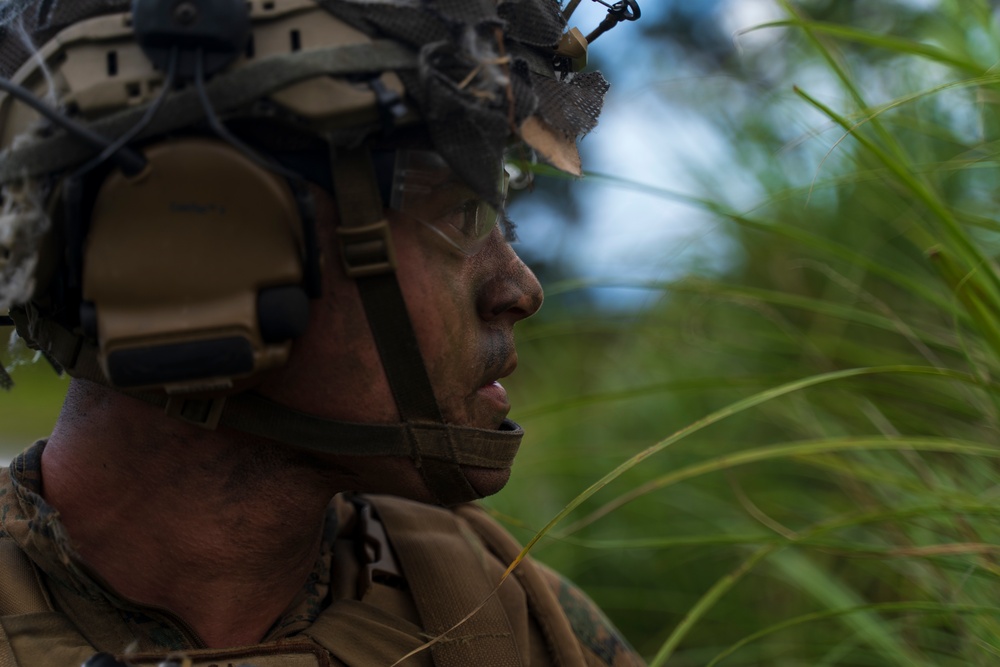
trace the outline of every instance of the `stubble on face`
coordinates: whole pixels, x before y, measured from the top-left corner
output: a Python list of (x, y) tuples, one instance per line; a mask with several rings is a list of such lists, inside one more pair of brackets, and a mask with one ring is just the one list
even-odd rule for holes
[(506, 318), (486, 319), (482, 316), (484, 303), (488, 303), (490, 284), (498, 279), (498, 272), (512, 253), (497, 229), (484, 250), (469, 258), (449, 251), (418, 227), (401, 221), (400, 240), (407, 243), (406, 250), (400, 249), (400, 281), (425, 363), (444, 419), (448, 423), (494, 430), (501, 424), (510, 408), (502, 389), (489, 387), (502, 376), (512, 371), (516, 361), (512, 321)]

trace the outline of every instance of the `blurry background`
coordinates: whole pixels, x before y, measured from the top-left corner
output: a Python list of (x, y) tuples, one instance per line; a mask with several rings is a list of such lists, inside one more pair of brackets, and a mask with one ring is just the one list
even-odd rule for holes
[[(586, 178), (579, 181), (540, 175), (530, 196), (518, 195), (510, 208), (522, 238), (517, 247), (548, 288), (540, 315), (519, 325), (519, 370), (506, 384), (527, 435), (509, 488), (486, 503), (525, 542), (570, 503), (582, 502), (542, 538), (532, 551), (584, 587), (654, 665), (996, 665), (1000, 659), (1000, 574), (997, 373), (1000, 369), (1000, 273), (997, 269), (997, 106), (1000, 15), (988, 0), (639, 0), (644, 16), (604, 34), (591, 49), (591, 61), (612, 83), (601, 124), (583, 143)], [(14, 453), (48, 431), (65, 385), (41, 363), (15, 367), (16, 390), (0, 397), (0, 444)], [(589, 33), (607, 10), (584, 0), (570, 23)], [(648, 453), (586, 499), (577, 496), (619, 465)]]

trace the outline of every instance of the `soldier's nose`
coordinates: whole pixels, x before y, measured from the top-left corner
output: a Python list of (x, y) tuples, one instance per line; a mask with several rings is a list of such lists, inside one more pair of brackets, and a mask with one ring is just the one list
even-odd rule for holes
[(536, 313), (543, 303), (543, 292), (542, 287), (533, 273), (516, 254), (509, 244), (503, 243), (503, 260), (499, 263), (501, 268), (488, 279), (481, 292), (479, 302), (479, 312), (481, 317), (488, 321), (500, 318), (509, 318), (512, 324)]

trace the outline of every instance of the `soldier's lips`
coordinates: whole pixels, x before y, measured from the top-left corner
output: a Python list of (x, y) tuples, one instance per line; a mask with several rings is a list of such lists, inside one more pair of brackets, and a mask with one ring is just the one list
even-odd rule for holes
[(510, 402), (506, 391), (499, 381), (492, 381), (478, 388), (476, 394), (485, 401), (492, 405), (496, 412), (501, 413), (505, 418), (510, 409)]
[(511, 407), (507, 392), (504, 387), (500, 384), (499, 380), (510, 375), (516, 370), (518, 362), (517, 355), (513, 351), (506, 359), (503, 366), (490, 372), (481, 379), (482, 383), (475, 392), (475, 396), (491, 417), (490, 421), (496, 420), (489, 428), (498, 428), (510, 411)]

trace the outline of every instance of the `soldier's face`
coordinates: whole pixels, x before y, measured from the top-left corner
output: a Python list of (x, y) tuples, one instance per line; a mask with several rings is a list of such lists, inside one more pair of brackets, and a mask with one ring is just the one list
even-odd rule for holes
[[(513, 372), (517, 362), (513, 336), (513, 325), (537, 311), (543, 298), (539, 282), (504, 239), (501, 230), (493, 229), (475, 254), (469, 255), (457, 251), (412, 217), (389, 210), (389, 218), (398, 261), (397, 276), (442, 416), (448, 423), (492, 429), (500, 425), (510, 408), (506, 393), (498, 381)], [(295, 409), (328, 418), (362, 423), (394, 423), (400, 420), (354, 281), (344, 275), (331, 225), (321, 224), (325, 253), (323, 297), (314, 303), (308, 332), (296, 342), (289, 365), (263, 387), (262, 392)], [(469, 479), (483, 493), (495, 492), (506, 482), (506, 472), (486, 471)], [(335, 215), (331, 200), (321, 193), (318, 207), (321, 218)]]

